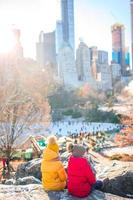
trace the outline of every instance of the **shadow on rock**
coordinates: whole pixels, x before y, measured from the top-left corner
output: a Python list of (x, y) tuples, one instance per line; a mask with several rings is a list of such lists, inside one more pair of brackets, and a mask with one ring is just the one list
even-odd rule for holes
[(108, 178), (104, 180), (104, 183), (103, 192), (109, 193), (117, 195), (124, 197), (131, 196), (133, 196), (133, 172), (126, 172), (126, 173), (110, 179)]

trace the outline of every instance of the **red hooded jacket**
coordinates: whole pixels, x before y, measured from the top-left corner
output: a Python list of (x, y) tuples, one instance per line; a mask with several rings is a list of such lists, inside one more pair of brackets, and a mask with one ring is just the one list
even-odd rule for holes
[(95, 176), (86, 158), (81, 157), (77, 157), (71, 156), (68, 163), (68, 171), (67, 169), (68, 177), (68, 190), (71, 195), (78, 197), (84, 197), (88, 196), (91, 191), (93, 183), (94, 185), (96, 181)]

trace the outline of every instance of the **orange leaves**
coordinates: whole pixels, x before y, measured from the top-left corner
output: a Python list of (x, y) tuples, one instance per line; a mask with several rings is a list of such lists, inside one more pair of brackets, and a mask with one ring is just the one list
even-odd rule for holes
[(82, 86), (78, 92), (78, 95), (82, 97), (88, 97), (91, 90), (90, 86), (88, 84), (84, 84), (86, 85)]

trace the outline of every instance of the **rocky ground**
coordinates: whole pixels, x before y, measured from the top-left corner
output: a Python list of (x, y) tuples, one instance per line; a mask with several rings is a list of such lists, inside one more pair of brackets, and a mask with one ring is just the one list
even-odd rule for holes
[[(45, 192), (41, 185), (32, 184), (34, 185), (18, 186), (10, 186), (0, 185), (0, 200), (38, 200), (77, 200), (81, 198), (77, 198), (76, 198), (68, 194), (67, 190), (60, 192)], [(129, 200), (128, 198), (124, 198), (109, 194), (104, 194), (103, 192), (97, 191), (96, 190), (92, 192), (89, 197), (85, 198), (82, 198), (84, 200)]]

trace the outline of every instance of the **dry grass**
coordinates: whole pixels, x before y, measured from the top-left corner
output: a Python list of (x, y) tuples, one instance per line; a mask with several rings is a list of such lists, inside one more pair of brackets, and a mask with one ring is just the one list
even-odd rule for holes
[(125, 154), (115, 154), (109, 157), (110, 160), (118, 160), (127, 162), (128, 161), (133, 162), (133, 155)]

